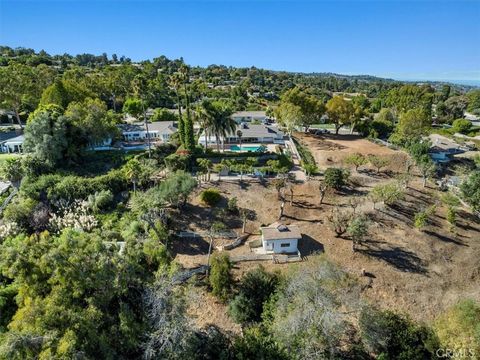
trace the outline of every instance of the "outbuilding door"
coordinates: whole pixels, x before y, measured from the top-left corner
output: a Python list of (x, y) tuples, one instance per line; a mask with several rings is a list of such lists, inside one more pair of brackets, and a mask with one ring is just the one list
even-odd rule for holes
[(267, 240), (266, 249), (268, 251), (273, 251), (274, 249), (274, 242), (268, 242)]

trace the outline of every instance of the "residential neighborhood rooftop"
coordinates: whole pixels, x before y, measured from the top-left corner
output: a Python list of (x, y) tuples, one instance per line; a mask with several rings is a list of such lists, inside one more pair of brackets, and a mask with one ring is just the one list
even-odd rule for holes
[[(149, 131), (155, 131), (161, 133), (173, 133), (177, 131), (176, 126), (178, 125), (172, 121), (160, 121), (156, 122), (148, 123)], [(145, 122), (138, 122), (131, 124), (123, 124), (117, 125), (123, 133), (127, 132), (146, 131)]]

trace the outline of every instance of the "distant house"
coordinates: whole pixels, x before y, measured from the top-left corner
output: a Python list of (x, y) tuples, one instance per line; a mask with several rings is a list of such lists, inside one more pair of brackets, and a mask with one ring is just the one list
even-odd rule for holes
[(267, 227), (261, 227), (263, 250), (267, 253), (298, 253), (298, 242), (302, 237), (299, 227), (295, 225), (285, 225), (278, 223), (274, 223)]
[[(149, 136), (152, 141), (158, 141), (167, 142), (170, 138), (177, 130), (177, 124), (172, 121), (159, 121), (159, 122), (148, 123), (148, 132)], [(129, 124), (122, 124), (118, 126), (122, 134), (122, 139), (125, 141), (142, 141), (147, 139), (147, 129), (143, 121), (139, 123)]]
[[(240, 138), (238, 132), (241, 131), (241, 139), (242, 143), (283, 143), (284, 133), (275, 126), (272, 126), (260, 124), (251, 124), (243, 123), (239, 125), (238, 124), (234, 133), (228, 134), (226, 138), (221, 138), (219, 142), (227, 144), (236, 144), (240, 142)], [(205, 145), (206, 141), (209, 144), (216, 144), (216, 136), (212, 134), (207, 140), (203, 131), (199, 138), (199, 144)]]
[(447, 163), (452, 160), (454, 155), (462, 153), (465, 151), (460, 145), (453, 141), (443, 136), (435, 134), (431, 134), (429, 138), (431, 139), (432, 145), (429, 150), (429, 154), (432, 160), (437, 163)]
[(262, 123), (267, 119), (266, 112), (264, 111), (240, 111), (232, 114), (231, 117), (237, 124), (242, 124), (240, 123), (246, 122), (248, 123), (253, 121)]
[(19, 153), (23, 152), (23, 144), (25, 139), (23, 135), (19, 135), (21, 136), (15, 136), (1, 142), (0, 143), (0, 148), (2, 152), (9, 153)]

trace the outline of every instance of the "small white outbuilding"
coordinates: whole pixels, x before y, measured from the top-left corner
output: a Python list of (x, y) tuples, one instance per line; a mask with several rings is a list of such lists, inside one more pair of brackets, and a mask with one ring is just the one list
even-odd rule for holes
[(302, 237), (299, 227), (295, 225), (285, 225), (278, 223), (274, 223), (267, 227), (261, 227), (263, 250), (267, 253), (298, 253), (298, 242)]

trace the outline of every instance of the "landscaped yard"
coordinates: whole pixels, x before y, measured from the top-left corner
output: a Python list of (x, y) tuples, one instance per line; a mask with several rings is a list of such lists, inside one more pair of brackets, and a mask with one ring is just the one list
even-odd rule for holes
[(5, 160), (15, 158), (20, 156), (22, 155), (16, 154), (10, 154), (4, 153), (0, 153), (0, 164), (4, 162)]

